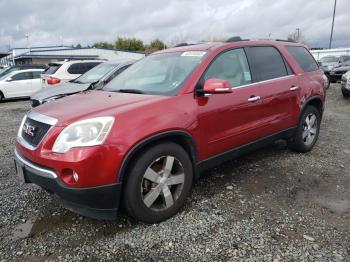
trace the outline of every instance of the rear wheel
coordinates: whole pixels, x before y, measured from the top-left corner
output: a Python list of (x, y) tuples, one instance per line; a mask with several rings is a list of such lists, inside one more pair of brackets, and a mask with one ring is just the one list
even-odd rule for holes
[(0, 90), (0, 101), (1, 103), (4, 99), (4, 96), (2, 92)]
[(300, 118), (299, 125), (298, 123), (297, 129), (293, 137), (289, 140), (288, 146), (293, 150), (299, 152), (307, 152), (311, 150), (316, 142), (318, 138), (320, 128), (321, 116), (320, 112), (316, 107), (312, 106), (308, 106), (303, 112)]
[(123, 198), (124, 206), (128, 214), (138, 220), (147, 223), (156, 223), (164, 220), (174, 215), (180, 210), (189, 194), (192, 186), (193, 176), (191, 160), (185, 150), (180, 146), (174, 143), (167, 142), (153, 146), (142, 152), (133, 163), (127, 175), (126, 184), (124, 190)]

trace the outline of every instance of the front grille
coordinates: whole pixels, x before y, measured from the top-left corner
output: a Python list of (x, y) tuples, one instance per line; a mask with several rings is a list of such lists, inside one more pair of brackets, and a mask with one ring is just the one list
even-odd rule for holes
[[(50, 125), (31, 119), (27, 117), (21, 131), (21, 135), (24, 140), (29, 144), (34, 147), (38, 146), (38, 145), (51, 127)], [(27, 132), (24, 131), (27, 129)]]
[(348, 71), (335, 71), (334, 74), (338, 75), (342, 75), (346, 73)]

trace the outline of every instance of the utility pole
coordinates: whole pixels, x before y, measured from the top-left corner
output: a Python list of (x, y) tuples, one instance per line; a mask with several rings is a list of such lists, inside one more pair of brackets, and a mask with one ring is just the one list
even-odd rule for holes
[(337, 0), (334, 0), (334, 8), (333, 12), (332, 25), (330, 38), (329, 45), (329, 49), (333, 48), (332, 47), (332, 42), (333, 34), (334, 24), (335, 16), (336, 8), (336, 4)]
[(300, 28), (296, 28), (297, 33), (297, 37), (296, 42), (300, 42)]
[(27, 47), (28, 50), (29, 48), (29, 34), (25, 34), (26, 41)]

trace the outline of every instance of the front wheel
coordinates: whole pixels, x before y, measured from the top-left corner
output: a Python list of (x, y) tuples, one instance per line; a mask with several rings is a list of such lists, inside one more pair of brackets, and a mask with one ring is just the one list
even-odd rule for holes
[(292, 150), (303, 153), (311, 150), (315, 144), (318, 138), (320, 127), (321, 119), (321, 115), (319, 111), (316, 107), (312, 106), (308, 106), (303, 112), (300, 118), (300, 120), (295, 133), (288, 143), (288, 145)]
[(124, 189), (123, 198), (124, 206), (128, 214), (137, 220), (147, 223), (157, 223), (167, 219), (177, 213), (184, 204), (191, 190), (193, 178), (192, 163), (187, 153), (182, 147), (174, 143), (168, 142), (155, 145), (145, 150), (136, 157), (127, 173), (126, 184)]
[(350, 91), (346, 90), (347, 89), (343, 88), (341, 90), (344, 98), (349, 98), (350, 96)]

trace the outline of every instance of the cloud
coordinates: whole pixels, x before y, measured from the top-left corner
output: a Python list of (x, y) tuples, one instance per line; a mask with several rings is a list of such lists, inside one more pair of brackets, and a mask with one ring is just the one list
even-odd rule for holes
[[(305, 0), (218, 0), (214, 1), (204, 0), (133, 0), (125, 1), (103, 0), (62, 0), (58, 1), (36, 0), (23, 1), (19, 0), (0, 0), (0, 49), (4, 49), (10, 45), (11, 47), (26, 46), (25, 34), (30, 34), (30, 42), (31, 46), (55, 45), (63, 43), (67, 45), (80, 43), (84, 45), (91, 44), (97, 41), (114, 41), (117, 36), (128, 36), (140, 38), (147, 42), (155, 38), (159, 38), (169, 43), (174, 42), (190, 41), (194, 42), (239, 35), (245, 38), (267, 38), (270, 33), (273, 38), (285, 38), (298, 28), (311, 46), (327, 47), (331, 28), (333, 1)], [(349, 31), (350, 19), (348, 12), (350, 8), (350, 0), (338, 0), (333, 43), (333, 47), (350, 47)]]

